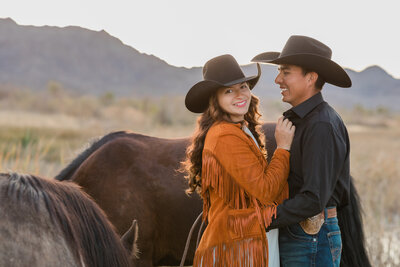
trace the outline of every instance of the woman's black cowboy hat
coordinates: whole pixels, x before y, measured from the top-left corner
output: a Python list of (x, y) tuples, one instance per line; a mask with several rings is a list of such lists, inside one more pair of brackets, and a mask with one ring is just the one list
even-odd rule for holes
[(317, 40), (306, 36), (293, 35), (287, 41), (281, 53), (277, 52), (268, 52), (257, 55), (252, 60), (252, 62), (258, 62), (263, 63), (296, 65), (317, 73), (327, 82), (340, 87), (351, 87), (352, 83), (351, 80), (343, 68), (333, 61), (331, 59), (332, 51), (329, 47)]
[(246, 77), (235, 59), (232, 55), (226, 54), (213, 58), (206, 62), (203, 68), (203, 78), (204, 80), (197, 83), (186, 93), (185, 104), (188, 110), (195, 113), (201, 113), (205, 111), (209, 104), (209, 99), (216, 90), (222, 87), (228, 87), (240, 83), (247, 82), (251, 90), (254, 87), (258, 81), (261, 74), (261, 68), (257, 63), (258, 74), (255, 76)]

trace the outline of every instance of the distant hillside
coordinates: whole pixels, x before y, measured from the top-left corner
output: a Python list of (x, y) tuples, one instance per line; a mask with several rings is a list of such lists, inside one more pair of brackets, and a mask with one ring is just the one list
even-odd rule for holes
[[(116, 96), (171, 95), (183, 95), (193, 84), (201, 79), (201, 68), (180, 68), (169, 65), (164, 61), (154, 56), (144, 54), (129, 46), (125, 45), (118, 39), (103, 31), (97, 32), (73, 26), (63, 28), (46, 26), (41, 27), (17, 25), (12, 19), (0, 19), (0, 85), (3, 84), (40, 90), (46, 88), (50, 81), (55, 81), (59, 83), (67, 90), (87, 94), (101, 94), (105, 92), (113, 92)], [(387, 106), (393, 109), (400, 110), (397, 103), (400, 99), (400, 80), (395, 79), (378, 66), (372, 66), (361, 72), (347, 70), (353, 82), (353, 87), (349, 89), (333, 88), (329, 86), (323, 89), (327, 100), (337, 106), (351, 106), (355, 104), (361, 104), (366, 107)], [(254, 92), (259, 96), (277, 100), (280, 98), (279, 89), (273, 82), (276, 74), (276, 66), (262, 65), (263, 75), (261, 80)], [(255, 73), (256, 69), (254, 65), (244, 66), (246, 73)]]
[(49, 81), (57, 81), (67, 88), (78, 92), (99, 94), (110, 90), (117, 95), (140, 94), (147, 94), (182, 93), (195, 80), (202, 76), (199, 70), (192, 71), (188, 69), (174, 67), (155, 57), (140, 53), (132, 47), (125, 45), (118, 39), (103, 31), (97, 32), (77, 27), (67, 27), (63, 28), (46, 26), (42, 27), (28, 26), (20, 26), (10, 19), (0, 19), (0, 83), (5, 83), (37, 89), (44, 89)]

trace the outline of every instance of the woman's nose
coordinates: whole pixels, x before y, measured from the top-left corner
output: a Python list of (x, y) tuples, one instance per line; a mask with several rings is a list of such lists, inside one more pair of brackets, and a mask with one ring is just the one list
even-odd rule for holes
[(236, 90), (234, 91), (235, 97), (239, 97), (245, 93), (241, 92), (241, 90)]

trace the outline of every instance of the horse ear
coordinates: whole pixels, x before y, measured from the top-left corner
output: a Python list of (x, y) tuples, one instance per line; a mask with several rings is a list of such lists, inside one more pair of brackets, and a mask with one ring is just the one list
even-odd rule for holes
[(133, 259), (138, 259), (139, 257), (139, 250), (137, 246), (138, 232), (138, 225), (137, 220), (133, 220), (132, 223), (131, 227), (122, 235), (121, 240), (122, 243), (125, 248)]

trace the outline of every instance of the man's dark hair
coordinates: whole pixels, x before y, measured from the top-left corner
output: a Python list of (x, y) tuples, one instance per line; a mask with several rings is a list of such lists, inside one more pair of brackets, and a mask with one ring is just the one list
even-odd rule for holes
[(312, 72), (316, 72), (318, 75), (318, 77), (315, 83), (315, 87), (318, 89), (322, 90), (323, 87), (325, 83), (325, 81), (318, 72), (308, 69), (304, 67), (300, 67), (302, 68), (302, 71), (304, 76), (308, 73)]

